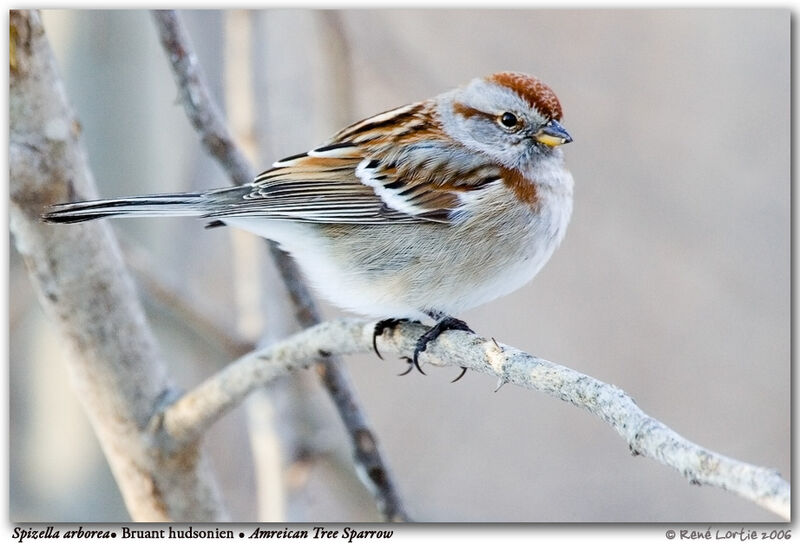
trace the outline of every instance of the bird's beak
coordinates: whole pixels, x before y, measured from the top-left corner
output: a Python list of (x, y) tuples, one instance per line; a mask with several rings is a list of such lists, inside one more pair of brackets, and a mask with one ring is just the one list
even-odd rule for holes
[(572, 138), (566, 130), (559, 123), (554, 120), (551, 120), (533, 136), (535, 140), (550, 147), (554, 147), (572, 142)]

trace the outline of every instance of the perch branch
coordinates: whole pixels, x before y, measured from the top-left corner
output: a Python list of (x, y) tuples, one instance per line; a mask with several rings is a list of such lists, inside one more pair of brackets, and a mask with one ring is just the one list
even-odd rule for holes
[[(503, 382), (539, 391), (568, 402), (593, 414), (607, 423), (625, 439), (634, 454), (651, 458), (678, 471), (693, 483), (709, 485), (730, 491), (788, 520), (790, 516), (790, 486), (776, 471), (741, 462), (711, 451), (687, 440), (659, 421), (644, 413), (630, 396), (618, 388), (568, 368), (467, 332), (451, 331), (444, 334), (421, 355), (423, 361), (439, 366), (461, 366), (496, 377)], [(211, 424), (239, 402), (250, 392), (280, 375), (309, 365), (322, 353), (345, 355), (371, 351), (374, 323), (358, 320), (338, 320), (317, 325), (268, 348), (245, 356), (210, 378), (166, 408), (162, 415), (163, 431), (178, 442), (193, 441)], [(380, 352), (390, 351), (402, 356), (412, 356), (417, 339), (427, 328), (418, 324), (402, 324), (378, 339)]]
[[(249, 183), (255, 178), (255, 172), (233, 140), (216, 105), (211, 98), (201, 69), (182, 24), (174, 11), (156, 10), (153, 14), (162, 44), (171, 64), (187, 115), (198, 132), (206, 149), (222, 166), (236, 186)], [(375, 435), (370, 428), (344, 367), (337, 358), (321, 357), (317, 354), (315, 366), (325, 388), (332, 399), (349, 436), (358, 473), (373, 496), (384, 519), (391, 521), (404, 521), (408, 519), (386, 463), (382, 458)], [(294, 262), (275, 243), (270, 243), (271, 254), (280, 273), (294, 306), (296, 320), (303, 328), (320, 322), (319, 311)]]
[(133, 284), (121, 260), (119, 248), (107, 224), (100, 222), (62, 228), (40, 222), (40, 214), (47, 204), (94, 197), (96, 192), (80, 136), (80, 125), (71, 110), (37, 11), (10, 11), (11, 57), (9, 106), (10, 222), (16, 248), (22, 255), (43, 308), (61, 330), (67, 348), (74, 354), (66, 364), (79, 398), (101, 444), (132, 519), (140, 521), (223, 520), (227, 517), (204, 455), (197, 443), (187, 443), (167, 456), (152, 446), (152, 437), (146, 433), (152, 412), (174, 390), (134, 292)]

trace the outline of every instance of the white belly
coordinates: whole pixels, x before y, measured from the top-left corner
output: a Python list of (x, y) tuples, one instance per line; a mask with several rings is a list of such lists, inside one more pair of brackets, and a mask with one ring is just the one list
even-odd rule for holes
[(540, 271), (562, 239), (571, 213), (571, 195), (544, 191), (537, 213), (493, 214), (488, 222), (484, 218), (473, 224), (467, 221), (457, 227), (432, 224), (349, 226), (328, 227), (307, 223), (246, 217), (225, 219), (226, 223), (276, 241), (296, 259), (305, 276), (320, 294), (338, 307), (363, 315), (380, 318), (393, 317), (423, 319), (427, 310), (455, 315), (518, 289), (529, 281)]

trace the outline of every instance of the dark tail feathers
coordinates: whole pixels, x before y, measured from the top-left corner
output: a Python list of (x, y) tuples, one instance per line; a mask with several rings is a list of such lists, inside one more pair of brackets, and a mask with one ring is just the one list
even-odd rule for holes
[(41, 216), (44, 221), (54, 223), (74, 223), (106, 217), (121, 217), (128, 216), (135, 217), (202, 216), (206, 211), (203, 205), (207, 198), (201, 193), (184, 193), (178, 194), (151, 195), (147, 196), (58, 204), (49, 207)]

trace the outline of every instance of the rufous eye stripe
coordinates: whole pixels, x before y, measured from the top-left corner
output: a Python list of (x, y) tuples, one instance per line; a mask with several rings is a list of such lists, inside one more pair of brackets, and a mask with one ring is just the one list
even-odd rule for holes
[(459, 102), (455, 102), (453, 105), (453, 110), (456, 114), (461, 116), (465, 118), (469, 118), (479, 116), (485, 117), (490, 119), (493, 117), (489, 113), (485, 112)]

